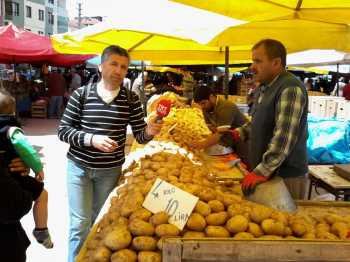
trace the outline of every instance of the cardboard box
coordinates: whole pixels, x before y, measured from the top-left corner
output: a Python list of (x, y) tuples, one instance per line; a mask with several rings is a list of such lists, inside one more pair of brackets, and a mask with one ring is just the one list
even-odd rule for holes
[(335, 163), (334, 168), (333, 168), (337, 175), (338, 175), (345, 179), (350, 181), (350, 164), (336, 164)]
[(339, 101), (337, 107), (337, 113), (336, 117), (340, 119), (346, 119), (347, 116), (346, 115), (347, 111), (346, 113), (346, 106), (347, 102), (345, 101)]

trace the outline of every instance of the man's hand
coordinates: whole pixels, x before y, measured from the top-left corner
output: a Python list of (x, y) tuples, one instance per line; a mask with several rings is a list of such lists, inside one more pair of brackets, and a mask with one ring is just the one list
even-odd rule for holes
[(9, 165), (9, 168), (11, 172), (21, 172), (19, 173), (23, 176), (25, 176), (29, 175), (30, 170), (20, 158), (14, 158)]
[(109, 153), (114, 151), (117, 149), (118, 145), (118, 143), (112, 139), (107, 136), (103, 135), (93, 135), (91, 142), (92, 146), (97, 149), (101, 150), (103, 152)]
[(257, 174), (253, 172), (249, 172), (251, 173), (246, 174), (242, 182), (241, 187), (243, 194), (247, 196), (248, 195), (254, 192), (257, 185), (266, 182), (268, 179), (268, 177), (262, 176)]
[(162, 121), (159, 123), (156, 122), (157, 117), (152, 117), (148, 122), (146, 130), (146, 135), (152, 137), (160, 133), (161, 129), (163, 125), (163, 121)]
[(41, 171), (36, 174), (35, 175), (36, 180), (40, 181), (40, 182), (44, 181), (45, 176), (43, 171)]

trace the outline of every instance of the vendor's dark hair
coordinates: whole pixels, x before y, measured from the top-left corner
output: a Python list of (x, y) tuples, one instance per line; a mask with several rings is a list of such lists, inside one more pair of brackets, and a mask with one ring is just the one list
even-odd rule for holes
[(14, 97), (8, 92), (5, 89), (1, 88), (0, 89), (0, 114), (7, 115), (11, 115), (15, 113), (16, 107), (16, 103)]
[(194, 96), (193, 98), (196, 103), (200, 102), (204, 100), (209, 100), (210, 95), (215, 95), (215, 93), (213, 89), (211, 87), (202, 85), (196, 88), (194, 92)]
[(103, 50), (103, 52), (101, 58), (101, 63), (102, 63), (107, 60), (110, 55), (114, 54), (127, 57), (130, 61), (130, 57), (129, 54), (127, 50), (119, 46), (115, 45), (111, 45), (107, 47)]
[(252, 50), (256, 49), (261, 46), (264, 46), (265, 49), (268, 57), (270, 58), (268, 59), (279, 58), (280, 58), (282, 66), (285, 67), (286, 65), (286, 60), (287, 52), (285, 47), (280, 41), (272, 39), (264, 39), (260, 41), (253, 46)]

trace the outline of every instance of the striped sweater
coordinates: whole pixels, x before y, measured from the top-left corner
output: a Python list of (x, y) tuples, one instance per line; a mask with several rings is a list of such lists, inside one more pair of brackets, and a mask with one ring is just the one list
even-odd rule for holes
[[(121, 166), (125, 160), (124, 150), (125, 146), (127, 125), (131, 125), (133, 134), (139, 143), (146, 143), (153, 138), (146, 136), (145, 129), (147, 125), (144, 120), (144, 114), (138, 96), (132, 92), (130, 101), (128, 101), (125, 87), (122, 86), (117, 96), (111, 103), (107, 104), (97, 95), (96, 84), (93, 84), (87, 98), (85, 99), (84, 87), (77, 89), (71, 96), (69, 100), (58, 129), (58, 135), (59, 139), (70, 144), (69, 150), (67, 154), (68, 158), (84, 166), (95, 169), (103, 169)], [(86, 141), (92, 134), (105, 135), (116, 141), (119, 146), (114, 152), (106, 153), (99, 150), (87, 144)]]

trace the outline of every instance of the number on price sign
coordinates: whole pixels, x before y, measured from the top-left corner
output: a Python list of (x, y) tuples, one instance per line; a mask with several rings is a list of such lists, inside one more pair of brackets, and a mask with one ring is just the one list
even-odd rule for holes
[(182, 230), (185, 225), (197, 202), (198, 198), (189, 193), (182, 190), (177, 187), (158, 178), (155, 182), (149, 193), (146, 197), (142, 206), (154, 213), (165, 211), (169, 216), (169, 223), (173, 224)]

